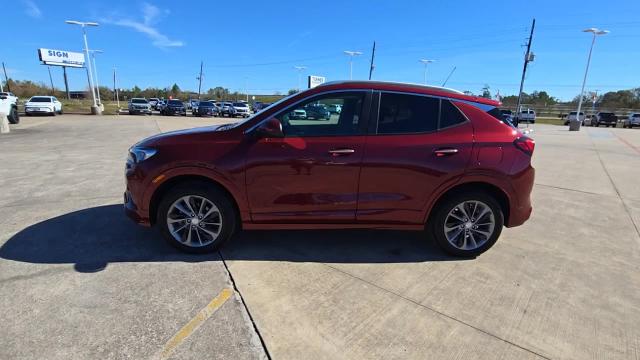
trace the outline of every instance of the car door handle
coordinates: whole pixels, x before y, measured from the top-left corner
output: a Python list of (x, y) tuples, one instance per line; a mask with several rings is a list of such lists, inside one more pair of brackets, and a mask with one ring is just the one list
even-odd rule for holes
[(434, 150), (434, 154), (438, 157), (450, 156), (455, 154), (458, 153), (459, 150), (455, 148), (442, 148)]
[(355, 150), (353, 149), (349, 149), (345, 148), (343, 149), (337, 149), (329, 150), (328, 152), (333, 156), (342, 156), (349, 155), (355, 153)]

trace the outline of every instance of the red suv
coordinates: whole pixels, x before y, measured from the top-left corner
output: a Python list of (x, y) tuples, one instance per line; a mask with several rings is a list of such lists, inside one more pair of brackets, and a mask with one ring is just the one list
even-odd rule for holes
[[(126, 169), (127, 188), (124, 197), (126, 213), (139, 224), (158, 226), (166, 239), (182, 250), (193, 252), (212, 252), (240, 229), (333, 229), (357, 228), (424, 230), (448, 253), (460, 256), (475, 256), (490, 248), (500, 235), (503, 226), (518, 226), (528, 219), (532, 209), (530, 199), (535, 170), (530, 165), (535, 142), (502, 121), (498, 102), (442, 88), (383, 82), (350, 81), (328, 83), (286, 98), (242, 122), (160, 134), (141, 141), (130, 149)], [(327, 109), (328, 116), (308, 116), (308, 108)]]

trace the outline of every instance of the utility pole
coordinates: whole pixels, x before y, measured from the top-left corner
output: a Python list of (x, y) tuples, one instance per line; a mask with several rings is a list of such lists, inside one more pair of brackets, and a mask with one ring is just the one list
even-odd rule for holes
[(199, 75), (197, 79), (199, 80), (198, 91), (198, 100), (200, 100), (201, 94), (202, 75), (203, 69), (203, 62), (201, 61), (200, 71)]
[(374, 40), (373, 45), (371, 60), (370, 65), (369, 80), (371, 80), (373, 71), (374, 71), (375, 66), (374, 63), (375, 51), (376, 47), (376, 43)]
[(51, 95), (54, 96), (55, 96), (54, 91), (54, 87), (51, 72), (50, 67), (48, 64), (47, 66), (50, 79), (51, 91)]
[(442, 85), (442, 87), (444, 87), (456, 69), (456, 67), (455, 65), (445, 80)]
[[(527, 49), (524, 60), (523, 70), (521, 80), (519, 91), (517, 104), (516, 111), (516, 127), (519, 120), (520, 109), (522, 98), (523, 86), (525, 78), (527, 68), (529, 61), (533, 61), (533, 57), (530, 51), (534, 31), (535, 27), (535, 17), (532, 22), (530, 37), (528, 38)], [(528, 121), (527, 124), (528, 126)]]
[(3, 61), (2, 64), (5, 80), (6, 86), (8, 91), (11, 92), (10, 85), (8, 82), (7, 72), (6, 71), (5, 64)]
[(63, 76), (64, 80), (65, 88), (66, 95), (68, 100), (70, 100), (70, 94), (68, 85), (68, 81), (66, 69), (66, 66), (63, 66)]

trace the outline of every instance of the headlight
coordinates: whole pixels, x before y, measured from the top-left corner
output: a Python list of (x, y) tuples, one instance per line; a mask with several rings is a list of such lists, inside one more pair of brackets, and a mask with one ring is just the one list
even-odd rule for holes
[(155, 149), (139, 147), (132, 147), (129, 151), (128, 157), (127, 161), (133, 163), (139, 163), (151, 157), (156, 154), (157, 150)]

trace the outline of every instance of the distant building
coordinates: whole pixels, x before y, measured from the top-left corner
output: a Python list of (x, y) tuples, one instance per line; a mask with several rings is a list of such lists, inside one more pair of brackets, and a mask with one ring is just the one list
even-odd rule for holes
[(80, 100), (88, 98), (87, 97), (87, 92), (85, 91), (71, 91), (69, 92), (71, 99), (80, 99)]

